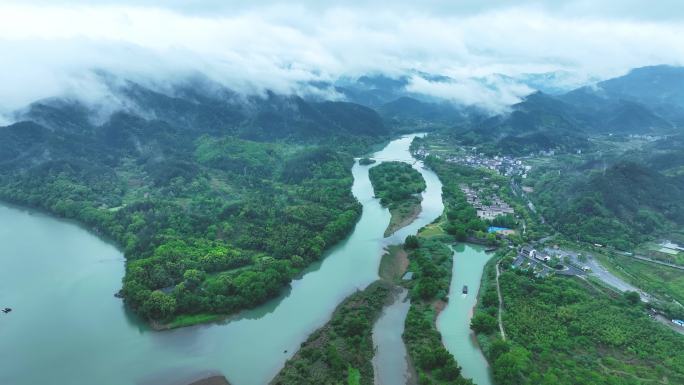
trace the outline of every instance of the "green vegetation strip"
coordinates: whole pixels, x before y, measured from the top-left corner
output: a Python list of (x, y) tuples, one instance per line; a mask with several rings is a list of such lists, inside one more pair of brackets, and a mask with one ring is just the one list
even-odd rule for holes
[(293, 357), (287, 361), (284, 367), (270, 383), (273, 385), (338, 384), (346, 383), (352, 385), (372, 385), (374, 380), (372, 361), (374, 353), (372, 335), (373, 324), (381, 314), (383, 308), (391, 298), (392, 285), (381, 281), (377, 281), (364, 290), (351, 295), (337, 307), (330, 322), (312, 334)]

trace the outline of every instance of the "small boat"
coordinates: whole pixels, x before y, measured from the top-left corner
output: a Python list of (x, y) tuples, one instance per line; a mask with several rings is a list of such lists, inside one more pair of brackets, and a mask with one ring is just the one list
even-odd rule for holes
[(6, 314), (12, 311), (12, 309), (10, 308), (5, 308), (1, 310), (3, 311), (2, 312)]
[(468, 292), (468, 286), (466, 285), (464, 285), (462, 291), (463, 294), (467, 294)]

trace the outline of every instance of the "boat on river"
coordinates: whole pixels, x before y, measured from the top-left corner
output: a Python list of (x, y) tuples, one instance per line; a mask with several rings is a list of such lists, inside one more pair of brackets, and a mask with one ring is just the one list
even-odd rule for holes
[(468, 286), (466, 285), (464, 285), (462, 291), (463, 294), (467, 294), (468, 292)]

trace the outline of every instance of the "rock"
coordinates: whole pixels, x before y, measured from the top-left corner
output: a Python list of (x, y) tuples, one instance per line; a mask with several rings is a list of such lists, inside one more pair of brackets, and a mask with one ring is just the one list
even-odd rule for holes
[(207, 377), (207, 378), (196, 381), (189, 384), (187, 385), (230, 385), (230, 384), (224, 376), (220, 375), (214, 375), (216, 376)]

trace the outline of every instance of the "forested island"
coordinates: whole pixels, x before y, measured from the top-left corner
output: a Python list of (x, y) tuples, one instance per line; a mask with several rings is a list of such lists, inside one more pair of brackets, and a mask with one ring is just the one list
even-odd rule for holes
[(375, 192), (376, 197), (380, 199), (382, 205), (389, 208), (391, 216), (390, 222), (385, 232), (385, 236), (390, 235), (405, 226), (409, 224), (419, 215), (421, 208), (420, 204), (422, 199), (420, 193), (425, 190), (426, 186), (422, 175), (409, 164), (401, 162), (384, 162), (369, 170), (369, 176)]

